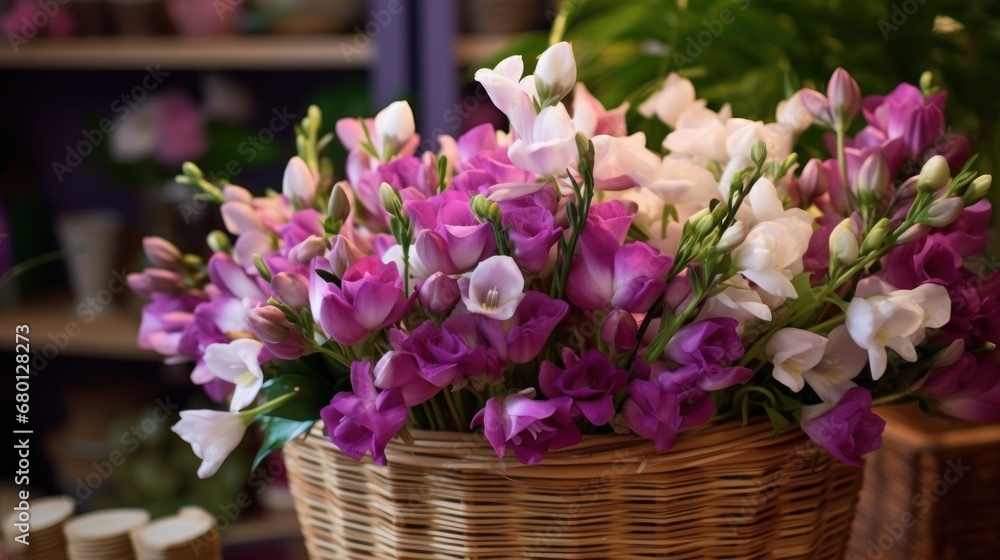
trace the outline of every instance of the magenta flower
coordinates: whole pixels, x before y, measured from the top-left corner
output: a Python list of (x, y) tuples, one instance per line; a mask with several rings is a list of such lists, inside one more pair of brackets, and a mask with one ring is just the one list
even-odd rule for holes
[(524, 296), (514, 313), (509, 319), (503, 320), (492, 319), (482, 315), (476, 315), (478, 330), (489, 346), (494, 349), (501, 364), (505, 365), (510, 363), (521, 364), (530, 362), (538, 356), (552, 332), (567, 314), (570, 307), (565, 301), (550, 298), (541, 292), (529, 290)]
[(438, 181), (436, 169), (417, 156), (409, 156), (396, 159), (379, 165), (373, 170), (364, 174), (358, 182), (352, 181), (357, 197), (370, 216), (376, 217), (387, 225), (387, 215), (380, 202), (379, 193), (382, 182), (388, 183), (398, 189), (405, 200), (419, 200), (433, 195), (437, 191)]
[(950, 245), (946, 236), (940, 233), (934, 233), (916, 241), (895, 247), (884, 257), (884, 278), (891, 284), (901, 289), (913, 289), (924, 283), (933, 283), (948, 287), (958, 282), (964, 258)]
[(374, 368), (375, 386), (381, 389), (395, 389), (399, 391), (408, 407), (416, 406), (428, 400), (442, 389), (424, 378), (416, 356), (406, 352), (388, 351), (378, 362)]
[(508, 447), (513, 448), (515, 456), (521, 463), (528, 465), (536, 464), (543, 459), (549, 450), (564, 448), (581, 442), (582, 435), (572, 416), (572, 400), (566, 396), (548, 400), (535, 400), (533, 388), (501, 397), (494, 397), (488, 400), (485, 407), (474, 416), (470, 427), (483, 426), (485, 436), (499, 457), (503, 458)]
[(672, 338), (665, 349), (664, 354), (666, 358), (682, 366), (694, 365), (702, 368), (713, 365), (726, 366), (743, 357), (745, 351), (738, 333), (738, 320), (726, 317), (719, 317), (702, 320), (682, 327)]
[(218, 288), (222, 295), (240, 299), (249, 299), (255, 302), (265, 302), (268, 298), (267, 284), (258, 276), (249, 274), (228, 255), (224, 253), (216, 253), (209, 260), (208, 267), (210, 282)]
[(565, 348), (562, 353), (565, 370), (548, 361), (542, 363), (539, 372), (539, 384), (543, 394), (548, 398), (569, 397), (573, 402), (572, 411), (574, 416), (581, 415), (593, 424), (599, 426), (608, 423), (614, 415), (613, 396), (627, 384), (628, 374), (625, 370), (615, 367), (606, 355), (594, 348), (589, 349), (581, 359), (571, 349)]
[(882, 447), (882, 432), (885, 426), (885, 421), (871, 411), (872, 399), (871, 394), (867, 389), (860, 387), (852, 387), (845, 393), (834, 407), (820, 416), (807, 419), (808, 413), (804, 413), (802, 428), (812, 440), (843, 462), (854, 467), (861, 467), (861, 456)]
[(622, 414), (628, 426), (637, 434), (653, 441), (658, 452), (665, 452), (676, 444), (678, 433), (683, 430), (706, 422), (711, 416), (715, 409), (713, 402), (704, 391), (688, 384), (689, 376), (668, 371), (649, 373), (647, 380), (641, 374), (628, 385), (629, 397), (622, 406)]
[(358, 461), (369, 451), (375, 464), (386, 466), (384, 450), (387, 444), (404, 426), (408, 419), (408, 409), (401, 392), (397, 389), (389, 389), (379, 392), (375, 387), (371, 361), (366, 360), (352, 363), (351, 372), (352, 392), (341, 392), (334, 396), (329, 405), (320, 410), (320, 416), (326, 426), (331, 441), (348, 456)]
[(173, 356), (179, 354), (182, 339), (185, 331), (194, 320), (194, 309), (205, 300), (201, 297), (190, 295), (175, 296), (159, 293), (153, 293), (151, 302), (144, 306), (138, 335), (138, 344), (140, 348), (152, 350), (164, 356)]
[(451, 311), (461, 299), (461, 292), (457, 280), (441, 272), (435, 272), (417, 287), (418, 300), (423, 308), (432, 313), (443, 314)]
[(420, 376), (437, 387), (443, 388), (455, 383), (461, 383), (467, 378), (478, 376), (486, 367), (487, 363), (486, 349), (481, 347), (471, 348), (466, 345), (461, 336), (452, 333), (446, 328), (440, 328), (431, 321), (426, 321), (410, 333), (406, 333), (398, 329), (393, 329), (390, 333), (390, 340), (394, 350), (410, 354), (414, 357), (419, 368)]
[(331, 282), (323, 289), (319, 317), (319, 323), (328, 335), (341, 344), (357, 344), (373, 333), (400, 320), (412, 305), (415, 295), (408, 298), (404, 295), (402, 279), (396, 265), (382, 263), (376, 256), (369, 256), (361, 259), (346, 271), (339, 287)]
[(496, 253), (495, 238), (490, 224), (479, 222), (471, 211), (467, 200), (451, 200), (434, 213), (433, 201), (416, 201), (406, 203), (406, 211), (422, 218), (430, 217), (430, 219), (414, 219), (417, 229), (424, 228), (416, 234), (416, 250), (421, 262), (429, 272), (442, 272), (446, 274), (458, 274), (470, 271), (480, 262)]
[(263, 306), (251, 310), (246, 322), (249, 329), (268, 351), (276, 357), (285, 360), (295, 360), (302, 356), (307, 348), (307, 344), (303, 336), (278, 308), (273, 306)]
[(664, 292), (666, 287), (662, 278), (671, 265), (673, 259), (641, 241), (620, 246), (607, 231), (597, 230), (588, 235), (581, 235), (580, 253), (573, 257), (568, 279), (566, 293), (572, 303), (585, 309), (595, 310), (608, 308), (621, 309), (634, 313), (646, 312)]
[(601, 337), (609, 346), (613, 354), (621, 354), (632, 351), (638, 343), (638, 323), (633, 315), (623, 310), (612, 310), (605, 318), (601, 326)]
[(939, 407), (941, 411), (953, 417), (974, 422), (1000, 422), (1000, 357), (1000, 352), (965, 353), (954, 365), (932, 370), (921, 392), (930, 397), (939, 400)]
[(563, 228), (555, 226), (553, 214), (546, 209), (536, 206), (529, 207), (514, 207), (502, 212), (502, 222), (505, 228), (509, 228), (508, 234), (513, 248), (513, 255), (519, 266), (526, 272), (530, 274), (539, 274), (548, 262), (551, 250), (562, 234)]

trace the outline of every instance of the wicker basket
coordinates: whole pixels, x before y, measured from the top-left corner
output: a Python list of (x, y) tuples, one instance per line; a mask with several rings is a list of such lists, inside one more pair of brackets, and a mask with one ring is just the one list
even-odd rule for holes
[(318, 425), (305, 440), (290, 442), (284, 449), (292, 492), (311, 559), (481, 559), (540, 558), (606, 559), (633, 558), (800, 559), (843, 559), (863, 474), (820, 451), (798, 429), (773, 438), (770, 422), (742, 426), (730, 423), (713, 425), (689, 434), (668, 454), (657, 455), (649, 442), (623, 436), (590, 436), (577, 446), (551, 453), (538, 465), (527, 467), (510, 460), (499, 461), (480, 435), (417, 431), (413, 445), (394, 443), (387, 448), (388, 468), (355, 461), (338, 452)]
[(959, 423), (930, 417), (914, 407), (886, 407), (877, 411), (887, 422), (883, 437), (883, 447), (866, 460), (866, 477), (852, 539), (850, 560), (959, 560), (996, 559), (1000, 553), (1000, 424), (981, 424)]

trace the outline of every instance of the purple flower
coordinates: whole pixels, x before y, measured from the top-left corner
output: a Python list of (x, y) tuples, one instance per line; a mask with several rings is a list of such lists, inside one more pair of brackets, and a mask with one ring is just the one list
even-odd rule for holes
[(947, 345), (957, 339), (963, 339), (968, 347), (996, 341), (996, 333), (1000, 332), (1000, 274), (995, 273), (985, 278), (980, 278), (973, 272), (963, 269), (960, 276), (961, 280), (947, 287), (952, 304), (950, 321), (942, 327), (938, 338)]
[(375, 464), (386, 466), (385, 448), (388, 443), (406, 424), (408, 417), (408, 409), (401, 392), (397, 389), (389, 389), (379, 392), (375, 387), (371, 362), (366, 360), (353, 363), (350, 371), (353, 392), (341, 392), (334, 396), (329, 405), (320, 410), (320, 416), (327, 428), (331, 441), (349, 457), (360, 460), (368, 451)]
[(601, 326), (601, 337), (609, 346), (613, 354), (621, 354), (632, 351), (638, 343), (638, 323), (633, 315), (623, 310), (612, 310), (605, 318)]
[(290, 221), (279, 228), (278, 232), (282, 239), (284, 246), (289, 249), (303, 242), (311, 236), (324, 236), (323, 222), (324, 216), (312, 208), (302, 210), (298, 211), (293, 214)]
[(173, 356), (180, 353), (180, 348), (185, 329), (194, 321), (194, 310), (200, 303), (205, 302), (204, 298), (193, 295), (176, 296), (159, 293), (153, 293), (151, 302), (144, 306), (138, 335), (138, 344), (141, 348), (153, 350), (165, 356)]
[(415, 156), (399, 158), (377, 166), (374, 170), (363, 174), (359, 181), (352, 181), (357, 197), (367, 212), (382, 223), (388, 224), (387, 215), (381, 205), (379, 191), (383, 182), (390, 184), (399, 191), (404, 200), (418, 200), (434, 194), (438, 186), (438, 179), (435, 167)]
[(479, 375), (487, 365), (487, 357), (485, 347), (469, 348), (461, 337), (448, 331), (447, 327), (441, 329), (431, 321), (427, 321), (408, 334), (398, 329), (393, 329), (390, 333), (390, 340), (394, 350), (411, 354), (419, 367), (420, 376), (437, 387), (443, 388), (455, 383), (461, 383), (467, 378)]
[(435, 272), (417, 287), (418, 299), (421, 306), (431, 313), (442, 314), (449, 312), (461, 299), (461, 292), (457, 280), (441, 272)]
[(268, 291), (266, 283), (256, 275), (252, 276), (249, 274), (228, 255), (224, 253), (216, 253), (210, 259), (208, 264), (209, 276), (212, 284), (217, 287), (222, 295), (236, 298), (241, 300), (247, 298), (255, 302), (265, 302), (268, 298)]
[(573, 259), (567, 281), (566, 293), (572, 303), (585, 309), (594, 310), (612, 308), (637, 313), (646, 312), (664, 292), (667, 285), (661, 279), (672, 263), (672, 258), (641, 242), (620, 245), (607, 230), (595, 229), (588, 234), (586, 229), (581, 237), (580, 251)]
[(885, 426), (885, 421), (871, 411), (872, 399), (871, 394), (867, 389), (860, 387), (852, 387), (845, 393), (834, 407), (820, 416), (810, 419), (803, 418), (803, 429), (815, 443), (821, 446), (844, 463), (856, 467), (861, 467), (861, 456), (882, 447), (882, 432)]
[(593, 205), (588, 213), (584, 236), (590, 234), (587, 229), (600, 230), (606, 232), (616, 241), (618, 245), (622, 245), (628, 233), (635, 215), (636, 208), (626, 208), (620, 201), (609, 201)]
[(916, 241), (895, 247), (884, 258), (884, 277), (891, 284), (901, 289), (913, 289), (924, 283), (940, 284), (947, 287), (959, 281), (960, 271), (963, 265), (963, 258), (950, 244), (946, 236), (941, 233), (934, 233)]
[[(739, 321), (729, 317), (715, 317), (705, 319), (682, 327), (669, 342), (664, 352), (666, 358), (679, 366), (674, 372), (676, 379), (685, 384), (706, 391), (715, 391), (745, 383), (754, 375), (749, 368), (733, 365), (735, 361), (743, 357), (744, 350), (739, 333)], [(666, 368), (658, 362), (653, 365), (653, 371)]]
[(538, 206), (529, 207), (511, 208), (502, 212), (502, 224), (509, 229), (509, 236), (513, 249), (513, 256), (521, 268), (530, 274), (539, 274), (548, 262), (551, 249), (561, 236), (563, 229), (554, 225), (554, 218), (551, 212)]
[(374, 367), (375, 386), (382, 389), (397, 389), (402, 395), (408, 407), (416, 406), (428, 400), (442, 389), (421, 376), (422, 372), (416, 356), (405, 352), (388, 351)]
[(511, 318), (502, 321), (481, 315), (475, 316), (480, 334), (490, 347), (494, 349), (501, 364), (513, 363), (518, 364), (528, 363), (538, 356), (552, 332), (567, 314), (570, 307), (565, 301), (550, 298), (541, 292), (528, 290)]
[(483, 426), (485, 436), (499, 457), (503, 457), (508, 447), (513, 448), (515, 456), (521, 463), (528, 465), (536, 464), (543, 459), (549, 450), (564, 448), (579, 443), (583, 437), (572, 416), (572, 400), (566, 396), (548, 400), (535, 400), (533, 388), (501, 397), (494, 397), (488, 400), (485, 407), (474, 416), (470, 427)]
[(276, 357), (285, 360), (295, 360), (302, 356), (305, 352), (307, 345), (303, 336), (298, 330), (287, 318), (281, 310), (273, 306), (263, 306), (251, 310), (246, 322), (249, 329), (268, 351)]
[(550, 399), (564, 396), (572, 399), (574, 416), (580, 414), (593, 424), (599, 426), (608, 423), (614, 415), (613, 396), (627, 384), (628, 374), (625, 370), (615, 367), (606, 355), (594, 348), (589, 349), (581, 359), (572, 350), (565, 348), (562, 353), (565, 370), (548, 361), (541, 363), (539, 374), (539, 384), (543, 394)]
[(622, 406), (622, 414), (628, 426), (637, 434), (653, 441), (658, 452), (665, 452), (676, 444), (678, 433), (685, 429), (702, 424), (710, 418), (716, 408), (706, 392), (688, 384), (689, 375), (667, 371), (651, 372), (646, 380), (640, 374), (628, 386), (629, 397)]
[(495, 254), (496, 250), (495, 238), (490, 224), (479, 222), (472, 212), (467, 200), (453, 200), (436, 209), (433, 200), (408, 202), (405, 206), (407, 213), (421, 217), (414, 220), (419, 231), (416, 237), (416, 250), (421, 262), (429, 272), (443, 272), (447, 274), (460, 274), (473, 269), (481, 261)]
[(361, 259), (346, 271), (339, 287), (331, 282), (323, 290), (319, 317), (321, 326), (330, 337), (342, 344), (357, 344), (373, 333), (400, 320), (412, 304), (415, 296), (408, 298), (403, 294), (403, 283), (396, 265), (382, 263), (376, 256), (369, 256)]

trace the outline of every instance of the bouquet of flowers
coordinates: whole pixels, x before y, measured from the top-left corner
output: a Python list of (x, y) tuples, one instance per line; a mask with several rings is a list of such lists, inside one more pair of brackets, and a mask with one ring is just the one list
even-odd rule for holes
[[(966, 139), (945, 133), (944, 96), (925, 77), (919, 87), (903, 83), (886, 96), (862, 98), (857, 83), (842, 69), (833, 73), (825, 93), (803, 89), (779, 105), (773, 124), (735, 118), (727, 106), (711, 111), (687, 80), (673, 74), (637, 111), (672, 127), (661, 147), (650, 150), (642, 133), (627, 135), (624, 106), (608, 110), (577, 81), (572, 46), (560, 42), (542, 53), (532, 76), (517, 55), (475, 76), (511, 123), (508, 133), (481, 125), (456, 138), (440, 136), (440, 151), (419, 153), (412, 112), (405, 102), (392, 103), (373, 118), (338, 121), (335, 134), (349, 151), (341, 182), (322, 153), (334, 137), (321, 134), (321, 115), (313, 107), (297, 129), (297, 154), (286, 166), (281, 190), (258, 198), (239, 186), (213, 184), (190, 162), (178, 180), (197, 188), (197, 197), (219, 203), (227, 232), (212, 232), (208, 263), (160, 238), (146, 238), (145, 250), (154, 267), (129, 277), (132, 289), (151, 298), (143, 313), (139, 342), (175, 361), (193, 361), (192, 380), (230, 410), (186, 410), (173, 428), (203, 461), (199, 475), (211, 476), (255, 420), (265, 425), (262, 457), (322, 420), (333, 443), (349, 456), (385, 464), (385, 446), (394, 438), (410, 442), (414, 430), (481, 431), (496, 453), (530, 464), (593, 433), (638, 434), (666, 453), (683, 431), (705, 423), (767, 415), (777, 432), (799, 423), (815, 442), (851, 466), (880, 445), (884, 422), (871, 411), (874, 404), (917, 399), (928, 409), (971, 419), (1000, 418), (1000, 362), (992, 340), (1000, 330), (1000, 277), (984, 267), (991, 177), (971, 171)], [(799, 135), (812, 125), (826, 128), (833, 157), (800, 164), (794, 150)]]

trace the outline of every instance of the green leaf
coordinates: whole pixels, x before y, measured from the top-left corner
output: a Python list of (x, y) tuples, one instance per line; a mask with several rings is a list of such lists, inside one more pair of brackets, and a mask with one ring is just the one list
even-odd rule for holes
[(339, 279), (333, 273), (317, 268), (315, 272), (322, 279), (327, 282), (332, 283), (339, 285)]
[(763, 406), (772, 423), (774, 430), (774, 434), (777, 435), (782, 431), (790, 426), (791, 422), (781, 413), (765, 403)]
[(279, 450), (288, 442), (309, 430), (315, 423), (315, 419), (309, 420), (291, 420), (279, 417), (265, 416), (260, 420), (264, 431), (264, 439), (251, 468), (251, 472), (256, 470), (262, 461), (270, 454)]
[(797, 293), (797, 297), (793, 300), (786, 303), (787, 307), (794, 312), (805, 309), (811, 309), (817, 306), (818, 302), (816, 295), (810, 283), (810, 272), (805, 272), (793, 278), (791, 282)]
[(296, 397), (270, 413), (271, 416), (301, 421), (310, 420), (315, 420), (318, 416), (320, 409), (328, 404), (337, 390), (333, 384), (324, 379), (314, 376), (289, 373), (279, 373), (276, 377), (264, 383), (261, 392), (264, 402), (270, 401), (289, 393), (297, 393)]

